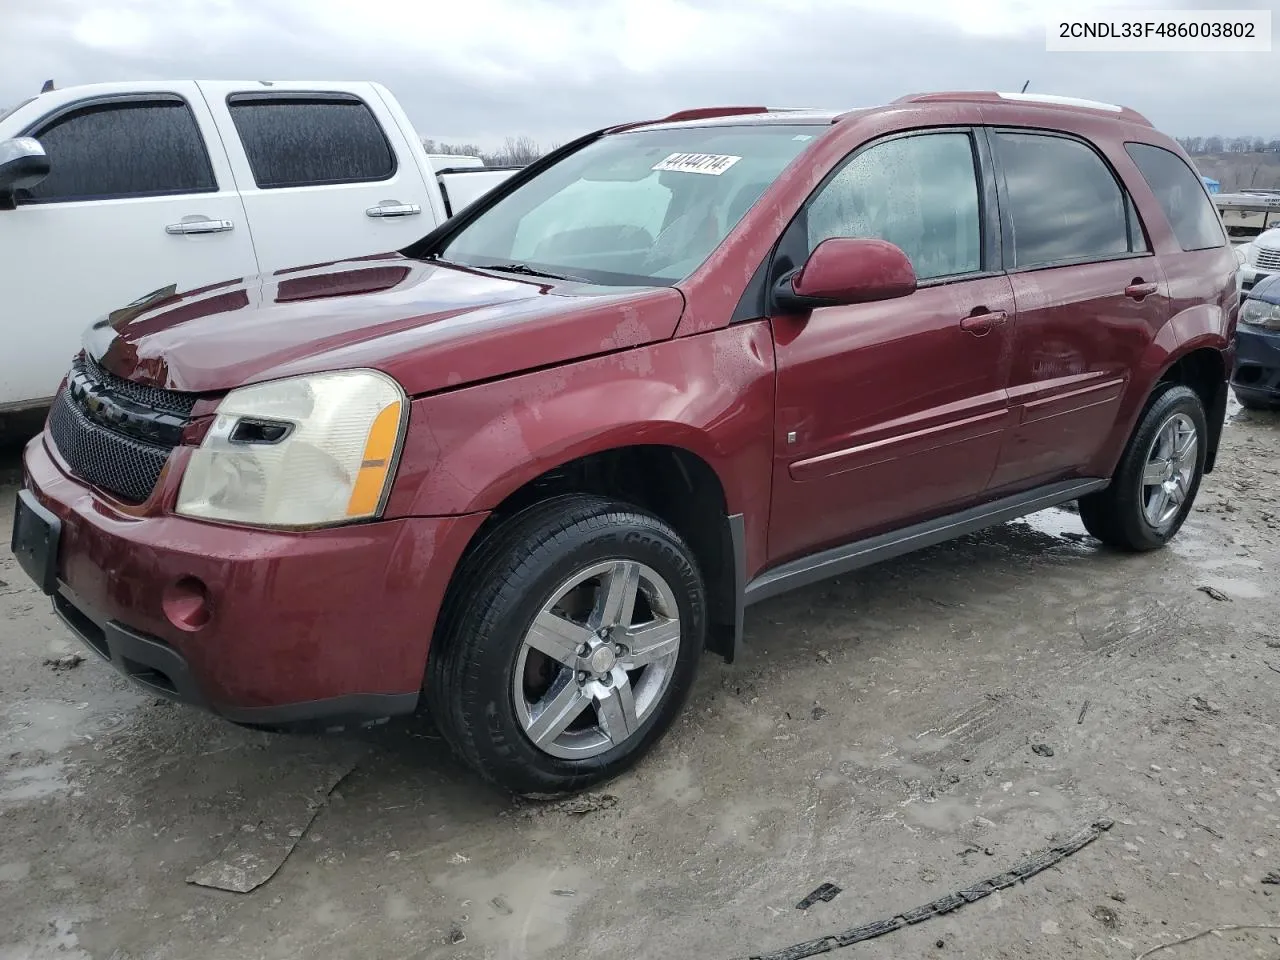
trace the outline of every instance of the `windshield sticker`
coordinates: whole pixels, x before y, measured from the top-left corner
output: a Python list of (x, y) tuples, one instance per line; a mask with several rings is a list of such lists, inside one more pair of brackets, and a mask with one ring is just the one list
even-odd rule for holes
[(703, 174), (719, 176), (743, 158), (737, 156), (696, 153), (673, 153), (651, 168), (655, 171), (671, 171)]

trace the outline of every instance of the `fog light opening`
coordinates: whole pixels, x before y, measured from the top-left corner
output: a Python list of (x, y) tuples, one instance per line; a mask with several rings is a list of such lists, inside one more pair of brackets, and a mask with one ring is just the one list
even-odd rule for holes
[(212, 612), (210, 600), (207, 589), (201, 580), (194, 577), (183, 577), (166, 587), (162, 596), (162, 607), (166, 616), (173, 625), (185, 631), (196, 631), (207, 625), (211, 618)]

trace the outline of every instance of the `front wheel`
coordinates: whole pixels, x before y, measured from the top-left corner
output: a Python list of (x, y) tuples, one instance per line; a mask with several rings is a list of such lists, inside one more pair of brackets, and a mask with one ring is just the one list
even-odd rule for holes
[(1091, 534), (1110, 546), (1133, 551), (1146, 551), (1164, 546), (1178, 531), (1190, 512), (1202, 478), (1208, 435), (1206, 414), (1198, 394), (1183, 385), (1168, 385), (1149, 404), (1129, 442), (1108, 488), (1079, 500), (1081, 521)]
[(545, 795), (581, 789), (617, 775), (652, 747), (676, 718), (691, 686), (705, 635), (706, 605), (702, 579), (688, 547), (665, 522), (633, 507), (596, 497), (568, 496), (546, 501), (509, 520), (489, 536), (461, 568), (429, 656), (426, 699), (442, 733), (460, 755), (485, 778), (520, 795)]

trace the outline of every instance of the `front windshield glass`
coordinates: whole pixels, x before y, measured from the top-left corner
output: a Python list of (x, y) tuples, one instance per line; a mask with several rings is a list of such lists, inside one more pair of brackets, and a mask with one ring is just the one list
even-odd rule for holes
[(615, 285), (671, 285), (688, 276), (703, 262), (785, 167), (822, 131), (813, 125), (759, 125), (640, 130), (607, 136), (593, 142), (515, 190), (454, 237), (439, 253), (445, 261), (480, 267), (516, 267), (524, 271)]
[(23, 107), (32, 102), (36, 98), (32, 97), (19, 103), (12, 107), (8, 108), (0, 107), (0, 120), (3, 120)]

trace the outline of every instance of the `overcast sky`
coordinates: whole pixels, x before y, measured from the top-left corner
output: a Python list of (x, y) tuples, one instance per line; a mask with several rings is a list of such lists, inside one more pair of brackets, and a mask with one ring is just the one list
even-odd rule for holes
[(722, 104), (840, 107), (882, 103), (906, 92), (936, 89), (1018, 89), (1029, 79), (1032, 91), (1088, 97), (1133, 105), (1169, 133), (1280, 136), (1280, 43), (1268, 54), (1070, 54), (1045, 52), (1044, 17), (1060, 10), (1074, 16), (1105, 7), (1269, 9), (1280, 26), (1280, 0), (1157, 0), (1110, 4), (1024, 0), (549, 0), (120, 0), (44, 0), (40, 4), (5, 0), (0, 29), (0, 108), (27, 98), (49, 77), (60, 86), (93, 81), (178, 78), (249, 79), (369, 79), (384, 82), (399, 97), (422, 136), (494, 147), (508, 134), (530, 134), (545, 145), (612, 122), (652, 117), (686, 106)]

